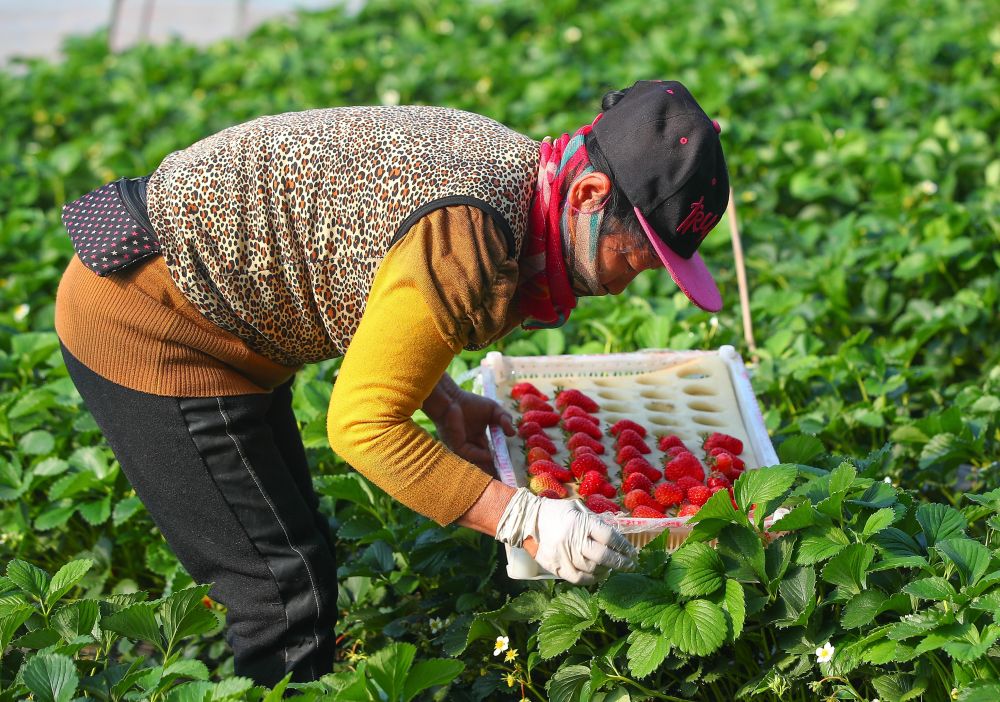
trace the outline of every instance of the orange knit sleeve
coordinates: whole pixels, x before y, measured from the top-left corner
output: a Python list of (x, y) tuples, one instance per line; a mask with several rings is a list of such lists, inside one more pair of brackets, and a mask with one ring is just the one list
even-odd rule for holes
[[(374, 280), (364, 315), (345, 355), (332, 394), (327, 423), (330, 444), (343, 459), (398, 501), (444, 525), (452, 522), (472, 507), (492, 478), (433, 438), (412, 420), (413, 413), (422, 406), (457, 351), (466, 343), (472, 319), (477, 319), (475, 294), (467, 301), (431, 299), (428, 290), (448, 285), (438, 269), (438, 282), (427, 281), (430, 269), (420, 264), (427, 252), (435, 247), (425, 239), (441, 230), (419, 223), (387, 254)], [(472, 311), (461, 321), (452, 324), (444, 316), (453, 304)], [(446, 270), (462, 268), (452, 261)]]

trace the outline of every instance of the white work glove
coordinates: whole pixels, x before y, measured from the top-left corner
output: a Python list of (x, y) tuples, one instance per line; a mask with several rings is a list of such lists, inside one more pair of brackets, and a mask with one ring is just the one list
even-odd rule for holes
[(633, 566), (637, 551), (618, 530), (601, 521), (597, 516), (583, 509), (577, 500), (540, 498), (523, 487), (516, 491), (499, 520), (496, 537), (497, 541), (520, 548), (527, 537), (532, 537), (538, 545), (535, 561), (551, 573), (574, 584), (590, 584), (596, 581), (595, 572), (600, 566), (627, 570)]

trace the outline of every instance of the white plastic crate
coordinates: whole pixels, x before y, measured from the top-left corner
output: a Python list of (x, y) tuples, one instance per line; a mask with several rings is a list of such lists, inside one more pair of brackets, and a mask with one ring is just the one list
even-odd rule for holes
[[(578, 356), (511, 357), (493, 351), (482, 361), (480, 377), (482, 393), (518, 413), (509, 392), (516, 382), (529, 381), (553, 399), (557, 388), (577, 388), (600, 403), (600, 420), (609, 424), (624, 418), (635, 420), (652, 432), (650, 461), (662, 467), (664, 455), (655, 447), (655, 436), (674, 433), (702, 460), (702, 435), (720, 430), (744, 441), (743, 459), (749, 470), (778, 463), (742, 359), (732, 346), (722, 346), (716, 351), (681, 351), (653, 350), (630, 353)], [(617, 526), (635, 546), (643, 546), (667, 528), (670, 532), (669, 548), (679, 547), (690, 531), (686, 518), (646, 519), (605, 514), (599, 516)], [(523, 440), (518, 436), (507, 438), (499, 427), (490, 430), (491, 448), (500, 480), (513, 487), (527, 485)], [(507, 547), (508, 575), (513, 579), (543, 579), (556, 577), (541, 568), (523, 549)], [(619, 484), (618, 467), (613, 458), (607, 461), (612, 482)], [(553, 460), (561, 463), (569, 456), (563, 446)], [(613, 440), (606, 435), (602, 441), (609, 453), (613, 451)]]

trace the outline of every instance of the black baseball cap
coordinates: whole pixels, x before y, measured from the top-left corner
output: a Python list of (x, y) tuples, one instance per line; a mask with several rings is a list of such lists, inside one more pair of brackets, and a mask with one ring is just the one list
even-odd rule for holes
[(637, 81), (616, 104), (604, 112), (594, 125), (588, 141), (588, 150), (597, 152), (607, 164), (614, 182), (629, 200), (641, 225), (670, 275), (686, 296), (703, 309), (714, 312), (722, 308), (721, 294), (697, 249), (728, 207), (729, 179), (720, 139), (718, 123), (710, 119), (684, 85), (675, 81)]

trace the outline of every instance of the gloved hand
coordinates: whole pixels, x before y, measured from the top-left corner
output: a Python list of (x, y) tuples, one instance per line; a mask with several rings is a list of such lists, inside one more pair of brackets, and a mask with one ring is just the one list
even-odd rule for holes
[(519, 488), (511, 499), (499, 520), (496, 539), (511, 546), (520, 547), (529, 535), (538, 543), (535, 561), (551, 573), (574, 584), (589, 584), (595, 582), (595, 571), (600, 567), (627, 569), (633, 567), (637, 551), (618, 530), (604, 523), (595, 515), (585, 510), (578, 501), (542, 498), (534, 495), (527, 488)]

